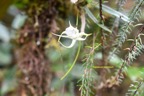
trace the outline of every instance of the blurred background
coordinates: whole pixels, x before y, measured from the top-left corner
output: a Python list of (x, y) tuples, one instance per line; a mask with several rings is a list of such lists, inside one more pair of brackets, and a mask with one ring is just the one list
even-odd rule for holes
[[(71, 3), (70, 0), (0, 0), (0, 62), (0, 96), (80, 96), (79, 86), (80, 82), (78, 83), (80, 79), (84, 72), (83, 63), (85, 62), (81, 61), (84, 59), (86, 53), (89, 53), (89, 51), (84, 45), (91, 46), (92, 38), (88, 38), (83, 45), (79, 57), (73, 69), (64, 80), (59, 80), (66, 72), (69, 68), (74, 60), (78, 45), (78, 42), (72, 49), (67, 49), (63, 47), (57, 42), (58, 38), (50, 33), (55, 33), (59, 34), (65, 30), (65, 28), (69, 26), (69, 20), (75, 28), (77, 13), (81, 13), (81, 7), (86, 5), (93, 0), (81, 0), (76, 4)], [(137, 78), (140, 74), (139, 71), (144, 71), (143, 64), (144, 60), (144, 56), (142, 54), (139, 58), (133, 62), (134, 66), (129, 68), (127, 74), (128, 76), (120, 87), (113, 89), (109, 88), (100, 96), (125, 96), (124, 94), (126, 93), (131, 82)], [(104, 15), (105, 25), (110, 29), (112, 29), (113, 24), (115, 17), (105, 12)], [(121, 63), (121, 58), (123, 58), (128, 51), (124, 51), (117, 56), (116, 56), (111, 60), (111, 64), (116, 67)], [(127, 15), (132, 10), (135, 0), (127, 0), (127, 3), (122, 7), (125, 9), (121, 12)], [(86, 33), (93, 33), (99, 30), (97, 26), (92, 22), (88, 20), (88, 25), (86, 28)], [(106, 5), (116, 10), (117, 10), (117, 2), (120, 0), (103, 0)], [(97, 64), (102, 57), (99, 48), (94, 55), (95, 64)], [(98, 15), (98, 9), (90, 5), (88, 5), (91, 9), (94, 15), (99, 18)], [(134, 28), (132, 33), (128, 38), (135, 38), (135, 32), (140, 28)], [(96, 84), (100, 77), (100, 73), (95, 73), (95, 82)], [(139, 21), (140, 22), (144, 22), (144, 14)], [(63, 39), (64, 44), (69, 44), (68, 40)], [(123, 48), (123, 49), (130, 45), (130, 43), (126, 43)], [(100, 42), (100, 37), (98, 34), (98, 38), (97, 42)], [(111, 70), (112, 75), (115, 70)], [(80, 23), (77, 27), (80, 29)], [(96, 95), (90, 95), (93, 96), (98, 96)], [(93, 89), (95, 94), (95, 89)], [(115, 91), (108, 91), (113, 90)]]

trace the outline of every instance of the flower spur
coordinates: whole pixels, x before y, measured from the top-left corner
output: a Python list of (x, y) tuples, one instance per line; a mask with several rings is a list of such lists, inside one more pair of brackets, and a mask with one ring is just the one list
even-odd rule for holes
[[(78, 29), (73, 27), (69, 21), (69, 27), (66, 28), (65, 31), (62, 32), (61, 35), (56, 34), (52, 33), (53, 35), (58, 36), (59, 36), (58, 42), (64, 47), (67, 48), (72, 48), (76, 42), (77, 41), (82, 41), (86, 40), (87, 37), (91, 35), (92, 34), (87, 34), (83, 32), (79, 32), (79, 30)], [(63, 36), (63, 38), (68, 38), (72, 40), (71, 44), (68, 46), (64, 45), (60, 40)], [(83, 38), (83, 36), (84, 36), (84, 37)]]

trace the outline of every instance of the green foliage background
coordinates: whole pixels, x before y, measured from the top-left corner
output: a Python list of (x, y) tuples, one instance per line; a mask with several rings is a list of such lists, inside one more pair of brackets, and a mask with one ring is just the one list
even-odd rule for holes
[[(144, 69), (143, 65), (144, 61), (143, 48), (144, 50), (143, 39), (143, 26), (144, 17), (143, 12), (144, 0), (79, 0), (75, 5), (68, 0), (64, 1), (65, 0), (1, 0), (0, 3), (1, 8), (0, 9), (0, 96), (144, 96), (144, 90), (143, 92), (144, 84), (143, 85), (144, 78)], [(60, 34), (69, 26), (69, 20), (72, 25), (80, 30), (82, 25), (86, 22), (86, 26), (84, 28), (86, 34), (93, 34), (84, 41), (77, 43), (70, 49), (65, 48), (60, 45), (56, 36), (51, 33)], [(62, 37), (61, 42), (69, 45), (71, 40), (63, 38)], [(67, 73), (68, 73), (62, 80), (60, 79)], [(80, 17), (83, 15), (84, 13), (84, 17)], [(102, 67), (104, 68), (97, 68)]]

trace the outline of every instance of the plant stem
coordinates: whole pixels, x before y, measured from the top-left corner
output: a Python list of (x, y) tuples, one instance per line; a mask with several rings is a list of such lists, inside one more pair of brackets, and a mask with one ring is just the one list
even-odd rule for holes
[(69, 69), (61, 79), (62, 80), (68, 75), (76, 63), (77, 60), (80, 52), (81, 47), (81, 43), (79, 41), (79, 45), (77, 53), (75, 58), (70, 68)]

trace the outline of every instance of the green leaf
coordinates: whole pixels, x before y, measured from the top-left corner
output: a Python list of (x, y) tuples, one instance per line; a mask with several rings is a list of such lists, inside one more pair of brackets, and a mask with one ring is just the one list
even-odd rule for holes
[[(126, 22), (130, 22), (130, 18), (127, 18), (129, 17), (125, 15), (120, 12), (117, 11), (108, 6), (104, 5), (102, 5), (102, 10), (110, 14), (122, 19), (122, 20)], [(97, 5), (96, 8), (99, 8), (99, 5)]]
[(90, 3), (94, 0), (85, 0), (89, 3)]
[(87, 7), (84, 7), (85, 10), (87, 14), (93, 21), (95, 23), (100, 27), (104, 29), (106, 31), (107, 31), (111, 33), (111, 30), (107, 28), (107, 27), (102, 24), (99, 24), (98, 20), (96, 18)]
[(4, 80), (3, 81), (1, 85), (1, 90), (0, 88), (1, 94), (0, 92), (1, 96), (5, 96), (5, 94), (12, 91), (16, 88), (17, 84), (15, 76), (16, 72), (16, 68), (14, 65), (14, 67), (10, 69), (7, 71), (6, 71)]
[(10, 38), (9, 31), (6, 26), (4, 26), (1, 22), (0, 25), (0, 39), (5, 42), (9, 42)]
[(8, 65), (11, 61), (11, 57), (9, 53), (5, 53), (0, 50), (0, 64), (1, 66), (6, 65)]
[(9, 43), (2, 43), (4, 44), (0, 44), (0, 66), (2, 66), (6, 65), (10, 63), (12, 58), (11, 57), (10, 50), (11, 52), (11, 47)]
[(139, 68), (133, 67), (129, 67), (127, 71), (127, 73), (131, 80), (135, 81), (136, 80), (138, 79), (136, 78), (142, 77), (143, 74), (142, 73), (144, 72), (144, 68), (143, 67)]
[(114, 53), (109, 61), (109, 63), (117, 67), (120, 67), (122, 63), (122, 59), (115, 54)]

